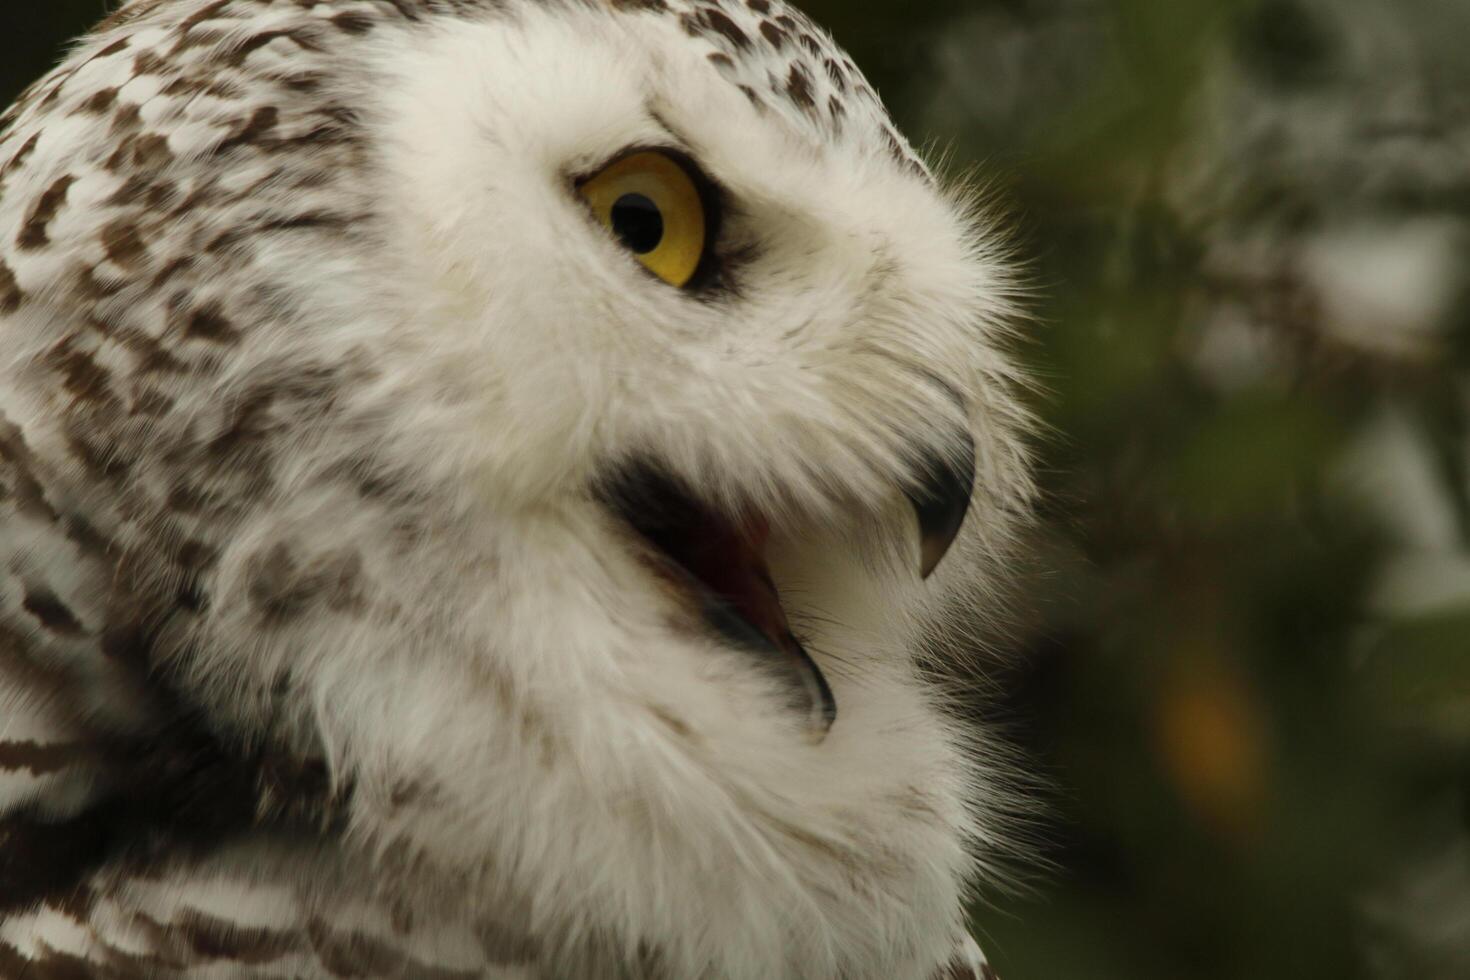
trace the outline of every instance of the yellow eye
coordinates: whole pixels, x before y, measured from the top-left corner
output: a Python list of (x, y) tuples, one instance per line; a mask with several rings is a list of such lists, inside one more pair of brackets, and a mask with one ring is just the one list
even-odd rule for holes
[(710, 217), (706, 212), (706, 201), (689, 170), (670, 156), (658, 151), (641, 151), (623, 157), (580, 184), (578, 190), (592, 208), (595, 215), (655, 276), (676, 287), (683, 287), (693, 277), (703, 261), (709, 238)]

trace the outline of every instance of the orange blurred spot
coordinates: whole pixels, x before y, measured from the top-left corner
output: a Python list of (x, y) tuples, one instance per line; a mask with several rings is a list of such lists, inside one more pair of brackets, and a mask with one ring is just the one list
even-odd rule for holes
[(1156, 727), (1157, 749), (1167, 774), (1193, 816), (1218, 834), (1239, 840), (1252, 835), (1260, 823), (1266, 787), (1265, 733), (1253, 694), (1241, 678), (1221, 665), (1196, 662), (1172, 675), (1166, 684), (1157, 706)]

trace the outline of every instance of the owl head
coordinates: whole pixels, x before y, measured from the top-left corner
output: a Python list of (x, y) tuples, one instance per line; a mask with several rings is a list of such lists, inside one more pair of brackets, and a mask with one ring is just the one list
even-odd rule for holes
[[(962, 947), (968, 890), (999, 840), (1003, 796), (988, 743), (953, 711), (939, 674), (995, 607), (1011, 539), (1030, 497), (1017, 374), (1002, 349), (1016, 293), (1000, 242), (964, 190), (944, 187), (909, 148), (854, 65), (821, 30), (778, 0), (325, 0), (134, 0), (71, 58), (71, 71), (21, 104), (0, 155), (30, 147), (5, 178), (7, 244), (37, 232), (46, 243), (1, 255), (19, 297), (9, 330), (24, 339), (8, 407), (68, 495), (113, 542), (105, 595), (76, 615), (137, 628), (152, 675), (227, 745), (320, 761), (330, 775), (338, 820), (303, 847), (365, 893), (501, 935), (556, 976), (930, 978)], [(106, 400), (66, 399), (57, 350), (91, 363)], [(36, 228), (41, 199), (65, 176), (64, 194)]]

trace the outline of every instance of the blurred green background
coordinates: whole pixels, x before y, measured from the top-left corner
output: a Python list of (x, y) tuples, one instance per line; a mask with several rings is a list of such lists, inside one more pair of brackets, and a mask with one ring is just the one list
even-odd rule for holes
[[(1041, 380), (1043, 513), (1012, 630), (1002, 704), (990, 706), (1055, 791), (1033, 835), (1053, 870), (1032, 874), (1020, 895), (994, 890), (974, 911), (981, 941), (1008, 980), (1470, 978), (1470, 62), (1470, 3), (1460, 0), (955, 0), (812, 0), (805, 7), (853, 51), (914, 139), (985, 182), (1015, 236), (1037, 294), (1025, 357)], [(52, 0), (0, 9), (0, 101), (7, 101), (54, 59), (63, 42), (105, 13), (101, 0)]]

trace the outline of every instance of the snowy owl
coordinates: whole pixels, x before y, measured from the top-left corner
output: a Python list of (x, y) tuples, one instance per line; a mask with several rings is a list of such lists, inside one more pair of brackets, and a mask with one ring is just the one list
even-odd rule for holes
[(1030, 496), (1020, 376), (1004, 351), (1016, 291), (997, 236), (965, 193), (944, 187), (896, 131), (869, 85), (828, 36), (778, 0), (131, 0), (3, 117), (0, 168), (0, 976), (918, 979), (992, 975), (966, 930), (965, 904), (1006, 841), (998, 750), (956, 711), (943, 677), (993, 610)]

